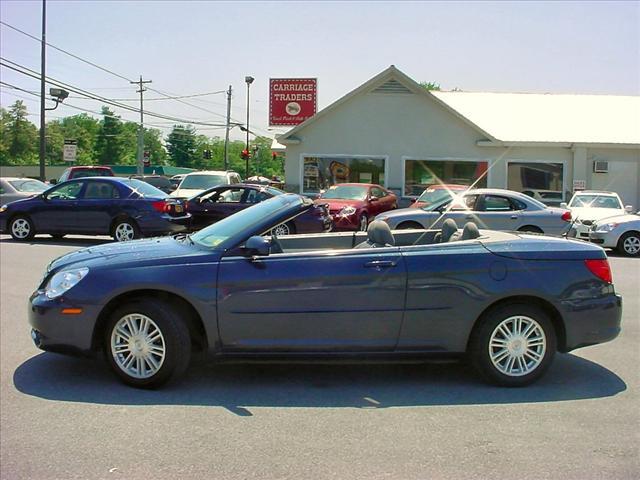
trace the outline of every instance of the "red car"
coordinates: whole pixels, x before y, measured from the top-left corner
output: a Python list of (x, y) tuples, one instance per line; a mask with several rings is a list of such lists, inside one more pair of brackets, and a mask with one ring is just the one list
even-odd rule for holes
[(356, 183), (344, 183), (329, 187), (315, 202), (319, 204), (325, 204), (329, 206), (329, 211), (333, 218), (333, 231), (350, 230), (358, 230), (365, 231), (370, 220), (380, 213), (397, 208), (398, 200), (395, 194), (379, 185)]
[(419, 208), (428, 206), (435, 203), (438, 203), (448, 197), (452, 196), (451, 193), (458, 194), (465, 191), (470, 188), (469, 186), (452, 184), (434, 184), (425, 189), (421, 195), (410, 206), (410, 208)]
[(111, 168), (107, 166), (74, 166), (66, 169), (58, 180), (57, 183), (58, 183), (77, 178), (89, 177), (106, 176), (113, 177), (114, 174)]

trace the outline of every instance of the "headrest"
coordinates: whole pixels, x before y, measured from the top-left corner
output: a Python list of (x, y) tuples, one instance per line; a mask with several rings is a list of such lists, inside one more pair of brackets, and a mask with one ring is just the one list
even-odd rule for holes
[(450, 238), (458, 229), (456, 222), (452, 219), (449, 218), (444, 221), (442, 226), (441, 233), (440, 242), (444, 243), (448, 242)]
[(372, 245), (377, 246), (387, 246), (385, 245), (393, 246), (395, 245), (395, 241), (390, 229), (390, 228), (386, 222), (379, 220), (373, 220), (369, 225), (367, 230), (368, 240)]
[(479, 230), (476, 224), (472, 222), (469, 222), (465, 224), (460, 240), (465, 240), (479, 238), (480, 234)]

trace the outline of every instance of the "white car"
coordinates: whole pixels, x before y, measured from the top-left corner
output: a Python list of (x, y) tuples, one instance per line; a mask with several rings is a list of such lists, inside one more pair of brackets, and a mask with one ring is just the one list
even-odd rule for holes
[(3, 177), (0, 180), (0, 206), (16, 200), (27, 198), (37, 194), (41, 193), (51, 187), (51, 185), (47, 185), (39, 180), (29, 178)]
[(561, 204), (561, 207), (565, 207), (570, 209), (572, 218), (572, 227), (568, 236), (589, 241), (589, 236), (592, 224), (601, 219), (618, 215), (623, 215), (633, 210), (631, 206), (624, 207), (622, 201), (616, 192), (583, 190), (575, 193), (568, 204)]
[(175, 191), (171, 193), (171, 197), (186, 198), (190, 198), (202, 192), (218, 185), (233, 184), (239, 184), (242, 180), (238, 173), (230, 171), (199, 171), (186, 174)]
[(622, 254), (629, 256), (640, 256), (640, 214), (627, 214), (618, 216), (606, 218), (598, 221), (592, 225), (589, 237), (590, 241), (606, 248), (613, 248)]

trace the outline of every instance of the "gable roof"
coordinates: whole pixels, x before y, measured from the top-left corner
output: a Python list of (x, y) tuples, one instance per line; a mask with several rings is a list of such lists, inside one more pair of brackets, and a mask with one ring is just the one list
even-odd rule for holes
[(503, 142), (582, 143), (611, 144), (640, 144), (640, 96), (582, 95), (502, 93), (442, 92), (432, 92), (435, 96), (484, 129)]
[(399, 70), (393, 64), (382, 72), (328, 106), (318, 112), (312, 117), (283, 134), (275, 136), (278, 142), (285, 145), (300, 142), (295, 137), (299, 132), (334, 110), (352, 98), (362, 93), (367, 93), (372, 90), (396, 93), (412, 93), (425, 96), (443, 107), (452, 114), (457, 117), (490, 140), (497, 141), (497, 139), (467, 118), (462, 115), (443, 101), (421, 86), (412, 79)]
[(392, 65), (386, 69), (305, 121), (283, 134), (275, 136), (282, 145), (300, 143), (297, 134), (357, 95), (375, 90), (396, 93), (413, 93), (426, 96), (440, 105), (484, 136), (493, 144), (526, 143), (554, 144), (580, 143), (595, 144), (640, 145), (640, 96), (584, 95), (453, 92), (429, 91)]

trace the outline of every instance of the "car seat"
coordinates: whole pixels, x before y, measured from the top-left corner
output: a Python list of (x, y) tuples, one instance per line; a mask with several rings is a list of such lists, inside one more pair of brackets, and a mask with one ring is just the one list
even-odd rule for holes
[(441, 232), (437, 233), (434, 238), (434, 243), (444, 243), (448, 242), (453, 235), (458, 231), (458, 227), (455, 221), (449, 218), (444, 221), (442, 227)]
[(395, 240), (387, 223), (380, 220), (374, 220), (369, 225), (367, 229), (367, 240), (355, 246), (356, 249), (367, 248), (387, 247), (395, 245)]

